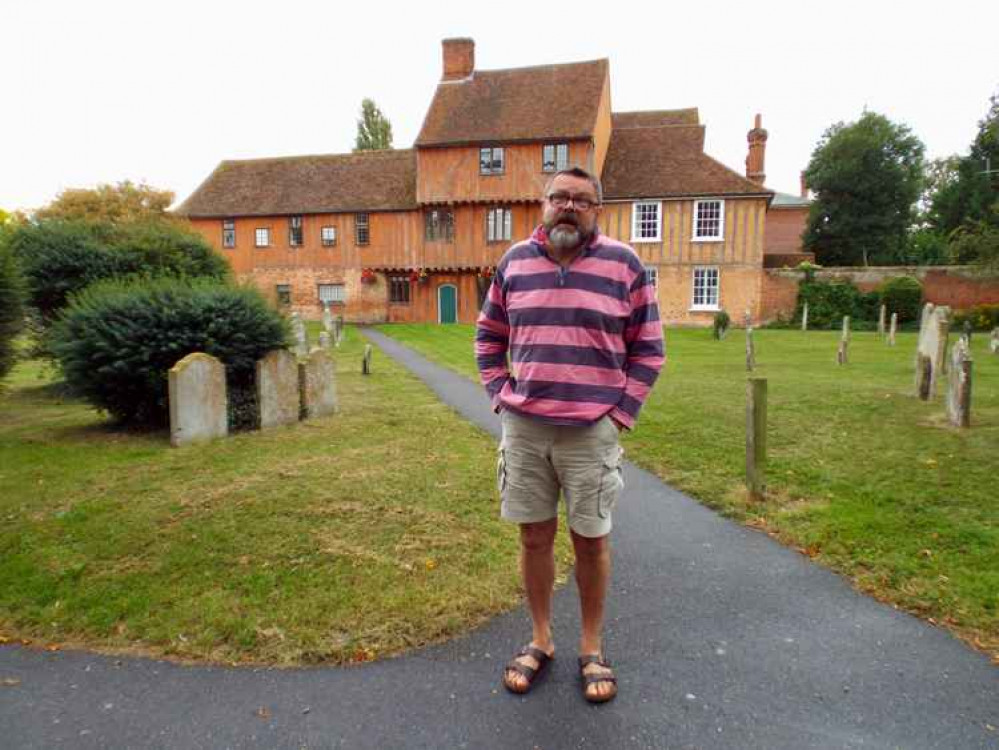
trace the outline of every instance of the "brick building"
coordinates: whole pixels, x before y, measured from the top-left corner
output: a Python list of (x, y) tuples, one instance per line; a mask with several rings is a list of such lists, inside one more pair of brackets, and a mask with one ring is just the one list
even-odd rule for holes
[[(696, 109), (630, 112), (612, 112), (608, 60), (490, 71), (476, 71), (472, 39), (444, 40), (442, 76), (414, 146), (402, 150), (222, 162), (178, 210), (231, 262), (235, 272), (306, 316), (317, 318), (325, 301), (355, 322), (406, 321), (473, 322), (497, 260), (512, 242), (527, 236), (541, 218), (540, 193), (553, 171), (576, 164), (600, 176), (605, 190), (601, 231), (631, 244), (656, 277), (663, 321), (674, 324), (707, 325), (716, 310), (725, 308), (739, 321), (747, 309), (758, 319), (764, 312), (764, 255), (796, 252), (793, 227), (782, 226), (767, 235), (767, 222), (775, 213), (774, 192), (764, 187), (765, 132), (758, 117), (750, 133), (745, 175), (737, 173), (703, 153), (705, 130)], [(789, 217), (801, 219), (806, 201), (799, 201)]]

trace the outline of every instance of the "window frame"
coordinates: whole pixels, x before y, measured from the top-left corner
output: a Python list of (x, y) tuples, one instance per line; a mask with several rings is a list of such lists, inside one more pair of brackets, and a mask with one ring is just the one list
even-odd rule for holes
[[(512, 207), (506, 206), (494, 206), (488, 209), (486, 216), (485, 237), (487, 243), (495, 243), (510, 242), (512, 235)], [(501, 217), (502, 225), (500, 231), (496, 231), (499, 225), (497, 219)]]
[[(331, 282), (327, 283), (317, 283), (317, 298), (321, 304), (338, 305), (342, 305), (346, 304), (346, 285), (341, 282)], [(323, 298), (323, 288), (328, 288), (333, 292), (328, 300)]]
[[(320, 227), (320, 236), (321, 246), (326, 247), (331, 247), (336, 246), (337, 238), (337, 227), (334, 225), (325, 225)], [(332, 234), (332, 239), (327, 240), (326, 233), (328, 229)]]
[(657, 296), (658, 296), (659, 284), (659, 275), (657, 266), (653, 266), (645, 265), (644, 267), (646, 275), (651, 281)]
[(427, 242), (442, 242), (450, 244), (454, 242), (454, 233), (455, 225), (454, 210), (450, 208), (433, 208), (424, 210), (424, 237)]
[[(706, 266), (695, 266), (692, 270), (691, 282), (692, 286), (691, 304), (690, 311), (711, 311), (713, 312), (721, 310), (720, 297), (720, 270), (719, 266)], [(710, 276), (708, 275), (713, 273), (713, 286), (706, 283), (701, 285), (705, 291), (705, 298), (707, 298), (709, 292), (713, 289), (714, 293), (714, 304), (706, 302), (697, 303), (698, 281), (698, 272), (703, 273), (706, 281)]]
[(288, 216), (288, 242), (290, 247), (301, 247), (304, 243), (304, 230), (303, 217), (300, 215)]
[[(479, 150), (479, 174), (483, 176), (489, 176), (505, 174), (505, 146), (482, 146)], [(487, 151), (489, 154), (488, 162), (489, 166), (486, 166), (487, 162), (483, 157)], [(497, 160), (497, 153), (499, 156), (499, 166), (495, 167)]]
[(280, 283), (275, 285), (275, 291), (279, 305), (292, 305), (292, 285), (287, 283)]
[[(408, 276), (400, 275), (390, 275), (388, 278), (388, 298), (389, 304), (398, 305), (411, 305), (411, 283)], [(403, 299), (394, 299), (396, 296), (405, 298)]]
[[(632, 204), (631, 227), (631, 243), (649, 243), (662, 241), (662, 222), (663, 216), (662, 201), (648, 200), (642, 201), (634, 201)], [(646, 208), (654, 205), (656, 211), (655, 236), (639, 236), (640, 223), (639, 218), (640, 208)]]
[[(542, 173), (555, 173), (567, 169), (569, 162), (569, 146), (568, 142), (554, 143), (544, 144), (542, 148)], [(551, 156), (551, 160), (546, 157), (550, 150)]]
[[(266, 248), (271, 246), (271, 232), (270, 227), (256, 227), (254, 232), (255, 242), (255, 248)], [(263, 244), (260, 240), (262, 231), (266, 239), (266, 240)]]
[[(692, 224), (691, 241), (698, 242), (724, 242), (725, 220), (725, 200), (720, 198), (707, 198), (694, 200), (694, 209), (692, 215)], [(702, 205), (717, 203), (719, 214), (717, 219), (718, 225), (717, 234), (713, 235), (703, 235), (699, 234), (699, 217)]]
[(222, 247), (225, 249), (232, 249), (236, 247), (236, 238), (235, 219), (230, 218), (222, 220)]
[(370, 244), (370, 213), (366, 212), (361, 212), (354, 215), (355, 244), (358, 246), (366, 246)]

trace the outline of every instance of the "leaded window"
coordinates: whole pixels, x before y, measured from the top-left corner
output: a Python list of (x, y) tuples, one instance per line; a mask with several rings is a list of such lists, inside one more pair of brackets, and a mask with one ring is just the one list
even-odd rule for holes
[(486, 237), (488, 242), (509, 241), (512, 235), (512, 208), (496, 207), (488, 211), (487, 216)]
[(301, 216), (291, 216), (289, 219), (289, 245), (293, 247), (300, 246), (303, 244), (303, 224)]
[(235, 222), (234, 219), (224, 219), (222, 223), (222, 244), (224, 248), (234, 248), (236, 244)]
[(355, 215), (355, 243), (360, 246), (368, 245), (370, 241), (369, 218), (369, 213), (359, 213)]
[(425, 212), (425, 237), (427, 241), (434, 241), (453, 242), (454, 236), (454, 214), (452, 209), (430, 209)]
[(542, 172), (557, 172), (568, 168), (568, 143), (561, 143), (559, 144), (547, 144), (543, 146), (542, 163)]
[(505, 170), (505, 153), (503, 147), (482, 147), (480, 150), (480, 174), (487, 175), (502, 174)]

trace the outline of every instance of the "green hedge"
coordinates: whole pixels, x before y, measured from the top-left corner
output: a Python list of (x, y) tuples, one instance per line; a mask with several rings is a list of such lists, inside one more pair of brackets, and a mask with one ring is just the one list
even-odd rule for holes
[(869, 325), (877, 320), (879, 295), (875, 293), (864, 293), (851, 283), (846, 282), (802, 281), (799, 286), (799, 291), (795, 313), (795, 320), (801, 320), (804, 303), (808, 302), (809, 314), (809, 327), (816, 329), (836, 329), (840, 327), (844, 316), (851, 316), (851, 327), (863, 327), (864, 322)]
[(991, 305), (981, 305), (963, 310), (958, 310), (954, 313), (951, 329), (959, 333), (962, 331), (966, 321), (970, 321), (974, 331), (990, 331), (999, 326), (999, 303)]
[(921, 284), (916, 278), (903, 276), (889, 279), (882, 283), (879, 289), (881, 302), (886, 306), (888, 318), (893, 313), (898, 313), (898, 322), (902, 323), (920, 320), (921, 314), (923, 288)]
[(96, 283), (74, 297), (53, 328), (50, 347), (60, 364), (69, 389), (122, 423), (158, 426), (168, 424), (168, 370), (187, 354), (199, 351), (215, 356), (227, 366), (227, 379), (233, 388), (230, 400), (235, 410), (229, 414), (234, 427), (254, 427), (252, 396), (255, 362), (272, 349), (287, 345), (289, 338), (288, 325), (254, 288), (228, 286), (207, 280), (188, 281), (165, 278), (156, 280), (112, 280)]

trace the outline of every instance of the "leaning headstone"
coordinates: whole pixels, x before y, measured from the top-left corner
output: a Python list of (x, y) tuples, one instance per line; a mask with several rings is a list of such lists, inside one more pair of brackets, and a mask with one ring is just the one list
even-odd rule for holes
[(808, 314), (809, 310), (807, 300), (803, 306), (802, 318), (801, 331), (807, 331), (808, 325)]
[(837, 364), (844, 365), (848, 363), (848, 351), (850, 335), (850, 316), (843, 316), (842, 332), (837, 354)]
[(260, 428), (264, 429), (276, 426), (295, 423), (299, 420), (300, 406), (299, 377), (296, 355), (284, 349), (272, 351), (256, 363), (256, 384), (260, 415)]
[(992, 329), (990, 338), (989, 347), (991, 354), (999, 354), (999, 327)]
[(970, 415), (972, 376), (972, 359), (967, 341), (962, 337), (953, 347), (951, 355), (951, 365), (948, 376), (947, 407), (949, 421), (955, 426), (962, 427), (970, 427)]
[(332, 344), (331, 339), (331, 334), (325, 330), (319, 333), (319, 348), (325, 350), (329, 350)]
[(362, 363), (362, 374), (367, 375), (371, 374), (372, 345), (368, 344), (365, 347)]
[(753, 330), (751, 326), (747, 324), (746, 331), (746, 371), (753, 371), (755, 368), (755, 349), (753, 339)]
[(316, 348), (310, 354), (305, 362), (299, 363), (299, 383), (303, 418), (312, 418), (334, 413), (337, 407), (335, 383), (335, 363), (326, 351)]
[(322, 321), (323, 330), (332, 334), (333, 330), (333, 320), (329, 304), (328, 302), (323, 304)]
[(205, 353), (192, 353), (177, 362), (168, 372), (168, 387), (171, 445), (175, 447), (226, 436), (228, 432), (227, 397), (225, 367), (219, 360)]
[(921, 399), (928, 400), (935, 395), (938, 381), (944, 373), (949, 330), (949, 320), (950, 308), (945, 306), (935, 307), (929, 303), (924, 307), (916, 356), (916, 391)]
[(897, 312), (893, 312), (891, 316), (888, 341), (889, 345), (894, 346), (896, 342), (897, 323), (898, 317)]
[(884, 338), (886, 331), (886, 317), (887, 309), (885, 304), (881, 304), (880, 308), (877, 333), (880, 338)]
[(308, 357), (308, 346), (306, 329), (304, 321), (297, 312), (293, 312), (291, 316), (291, 322), (293, 333), (295, 337), (295, 345), (294, 350), (296, 355), (300, 358)]
[(966, 341), (970, 349), (973, 328), (972, 324), (970, 320), (965, 320), (963, 326), (963, 332), (962, 336)]

